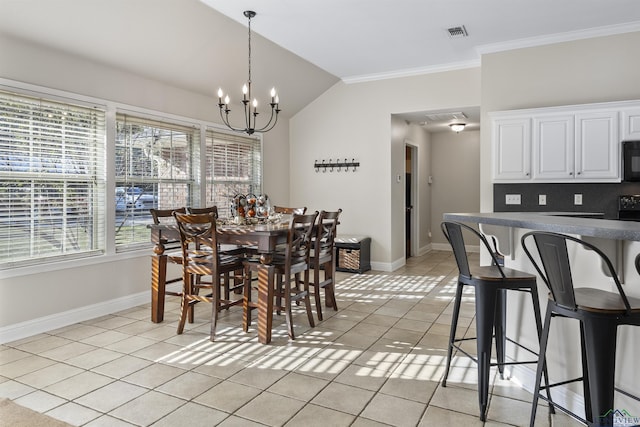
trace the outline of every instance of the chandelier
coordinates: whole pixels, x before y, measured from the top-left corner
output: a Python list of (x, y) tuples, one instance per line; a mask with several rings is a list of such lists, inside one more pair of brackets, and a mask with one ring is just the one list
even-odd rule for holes
[(251, 61), (251, 19), (256, 16), (256, 12), (252, 11), (244, 11), (244, 16), (248, 18), (248, 80), (243, 86), (242, 90), (243, 96), (242, 103), (244, 107), (244, 127), (235, 127), (230, 124), (229, 115), (231, 111), (229, 107), (230, 99), (228, 95), (224, 96), (224, 93), (221, 88), (218, 91), (218, 105), (220, 109), (220, 115), (225, 125), (230, 129), (237, 132), (244, 132), (250, 135), (256, 132), (266, 132), (272, 129), (276, 125), (279, 112), (279, 98), (274, 87), (271, 90), (271, 100), (270, 104), (271, 110), (271, 114), (269, 120), (264, 126), (257, 128), (258, 102), (255, 97), (251, 102), (252, 92)]

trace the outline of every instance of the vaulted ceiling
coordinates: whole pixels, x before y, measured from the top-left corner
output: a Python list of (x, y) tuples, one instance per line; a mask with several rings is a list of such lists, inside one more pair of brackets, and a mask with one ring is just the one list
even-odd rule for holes
[[(481, 53), (595, 36), (640, 30), (640, 2), (632, 0), (393, 0), (198, 0), (0, 0), (0, 36), (60, 51), (213, 97), (221, 86), (238, 100), (241, 86), (247, 77), (247, 22), (242, 11), (255, 10), (258, 14), (252, 21), (252, 68), (255, 93), (266, 98), (270, 87), (275, 86), (279, 91), (284, 115), (294, 114), (342, 78), (346, 83), (467, 67), (478, 66)], [(450, 37), (449, 29), (464, 26), (467, 37)]]

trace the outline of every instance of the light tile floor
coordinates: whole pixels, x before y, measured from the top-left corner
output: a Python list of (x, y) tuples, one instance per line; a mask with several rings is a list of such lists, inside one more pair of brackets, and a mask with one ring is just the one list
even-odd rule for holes
[[(457, 271), (450, 252), (433, 251), (424, 256), (409, 259), (405, 267), (392, 273), (370, 271), (365, 274), (338, 273), (338, 312), (325, 309), (325, 320), (310, 329), (302, 309), (295, 317), (297, 340), (289, 342), (282, 316), (276, 316), (273, 342), (269, 345), (258, 344), (255, 329), (246, 334), (241, 329), (241, 307), (235, 307), (221, 316), (216, 343), (208, 340), (210, 307), (198, 304), (195, 323), (188, 324), (183, 335), (176, 335), (178, 298), (168, 297), (164, 324), (151, 323), (149, 304), (0, 346), (0, 396), (76, 426), (251, 426), (256, 425), (285, 426), (523, 426), (528, 424), (532, 396), (514, 383), (494, 375), (487, 423), (478, 419), (475, 365), (464, 357), (455, 357), (446, 389), (441, 386)], [(562, 414), (550, 416), (546, 407), (539, 407), (536, 426), (580, 426)], [(472, 294), (463, 306), (459, 326), (461, 334), (474, 331)]]

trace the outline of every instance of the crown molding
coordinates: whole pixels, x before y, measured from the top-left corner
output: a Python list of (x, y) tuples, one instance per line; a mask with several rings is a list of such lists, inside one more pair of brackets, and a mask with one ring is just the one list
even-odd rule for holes
[(451, 63), (415, 68), (363, 75), (346, 77), (341, 79), (345, 84), (349, 84), (367, 82), (390, 79), (415, 76), (435, 73), (480, 67), (480, 59), (473, 59), (473, 60)]
[(640, 31), (640, 21), (630, 23), (599, 27), (588, 29), (528, 38), (519, 39), (510, 41), (479, 46), (476, 49), (479, 55), (494, 53), (511, 50), (559, 43), (620, 34), (632, 32)]

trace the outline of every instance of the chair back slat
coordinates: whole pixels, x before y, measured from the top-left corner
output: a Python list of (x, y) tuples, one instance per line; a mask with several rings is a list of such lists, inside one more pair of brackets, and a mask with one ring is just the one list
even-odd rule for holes
[(577, 308), (566, 241), (563, 236), (551, 234), (535, 234), (533, 238), (537, 249), (544, 272), (541, 276), (550, 291), (555, 302), (559, 305), (574, 310)]
[(441, 228), (446, 238), (452, 247), (460, 275), (466, 278), (470, 279), (472, 275), (469, 263), (463, 234), (463, 230), (467, 230), (477, 237), (492, 257), (492, 263), (498, 270), (503, 278), (507, 278), (496, 256), (495, 248), (492, 248), (484, 235), (468, 225), (451, 221), (445, 221), (441, 223)]
[(464, 238), (462, 234), (462, 230), (459, 224), (448, 222), (444, 222), (440, 225), (445, 236), (452, 248), (459, 272), (459, 274), (470, 279), (471, 275), (468, 259), (465, 247)]
[(153, 208), (149, 210), (152, 216), (153, 221), (155, 225), (164, 224), (175, 225), (175, 220), (173, 214), (175, 212), (182, 213), (182, 214), (186, 213), (186, 208), (182, 207), (181, 208), (171, 209), (153, 209)]
[(330, 212), (322, 210), (318, 217), (318, 222), (315, 239), (314, 253), (314, 257), (319, 258), (332, 254), (334, 249), (334, 242), (337, 231), (338, 220), (342, 209), (337, 210), (339, 211)]
[(293, 214), (289, 224), (287, 243), (285, 251), (285, 267), (287, 271), (291, 271), (291, 267), (299, 264), (308, 266), (309, 262), (310, 251), (312, 244), (312, 234), (317, 216), (318, 216), (318, 210), (311, 214)]
[(187, 213), (192, 214), (198, 214), (213, 213), (215, 218), (217, 219), (218, 217), (218, 210), (216, 205), (213, 206), (200, 208), (191, 207), (187, 207)]
[(183, 266), (186, 270), (196, 274), (211, 274), (217, 264), (218, 254), (216, 235), (216, 220), (213, 213), (193, 214), (183, 214), (175, 212), (174, 215), (180, 234), (183, 257)]
[[(614, 280), (619, 295), (628, 314), (631, 310), (628, 299), (622, 287), (615, 269), (607, 256), (597, 247), (573, 236), (550, 232), (533, 231), (522, 235), (521, 242), (523, 249), (551, 293), (556, 304), (571, 310), (578, 309), (574, 289), (574, 283), (571, 268), (571, 264), (567, 242), (572, 242), (588, 250), (595, 252), (602, 260), (608, 271), (608, 275)], [(534, 241), (539, 257), (539, 262), (534, 257), (528, 245), (530, 238)]]

